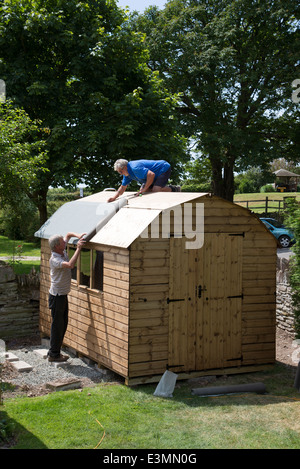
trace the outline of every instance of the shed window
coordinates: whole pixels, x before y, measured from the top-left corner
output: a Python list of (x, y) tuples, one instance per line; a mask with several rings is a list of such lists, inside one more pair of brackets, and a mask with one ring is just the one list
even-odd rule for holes
[[(72, 279), (78, 282), (78, 285), (102, 291), (103, 289), (103, 252), (84, 248), (80, 251), (80, 256), (75, 266), (72, 270)], [(76, 249), (72, 247), (68, 247), (68, 253), (70, 259), (74, 254)]]
[(82, 249), (80, 253), (80, 279), (79, 281), (80, 285), (88, 286), (89, 288), (90, 284), (91, 272), (90, 266), (90, 263), (91, 251), (88, 249)]
[(103, 291), (103, 252), (101, 251), (93, 251), (93, 275), (94, 273), (92, 280), (92, 288)]
[[(76, 266), (72, 269), (71, 270), (71, 276), (72, 280), (76, 280), (77, 282), (77, 266), (75, 265)], [(71, 247), (68, 248), (68, 253), (69, 259), (73, 256), (76, 250), (75, 248)]]

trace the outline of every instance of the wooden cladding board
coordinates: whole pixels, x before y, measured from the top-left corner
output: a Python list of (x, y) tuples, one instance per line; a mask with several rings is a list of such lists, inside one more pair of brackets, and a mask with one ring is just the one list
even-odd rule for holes
[[(129, 262), (128, 251), (106, 247), (104, 254), (104, 270), (103, 292), (95, 291), (85, 287), (77, 286), (76, 282), (72, 280), (71, 290), (68, 296), (69, 300), (69, 323), (65, 337), (64, 344), (100, 363), (123, 376), (128, 376), (128, 366), (129, 294)], [(48, 306), (49, 276), (50, 278), (49, 260), (50, 252), (46, 241), (42, 239), (43, 249), (43, 254), (41, 262), (41, 289), (40, 312), (40, 330), (46, 335), (50, 336), (51, 316)]]
[(277, 246), (259, 231), (258, 233), (248, 233), (245, 235), (243, 255), (243, 288), (244, 294), (242, 314), (242, 352), (244, 365), (271, 363), (275, 362), (276, 324), (276, 256)]
[(154, 239), (150, 238), (146, 239), (140, 238), (133, 243), (130, 252), (130, 278), (131, 282), (130, 293), (130, 319), (129, 376), (134, 377), (160, 373), (166, 370), (168, 358), (168, 314), (169, 310), (167, 302), (169, 283), (169, 239)]

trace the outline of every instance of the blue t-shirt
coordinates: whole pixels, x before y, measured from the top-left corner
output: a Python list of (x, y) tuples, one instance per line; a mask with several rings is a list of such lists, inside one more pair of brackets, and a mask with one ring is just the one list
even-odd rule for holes
[(127, 169), (129, 176), (123, 176), (122, 185), (127, 186), (133, 180), (135, 180), (142, 184), (146, 182), (148, 170), (152, 171), (155, 174), (154, 183), (158, 176), (159, 176), (165, 172), (170, 168), (170, 164), (163, 160), (137, 160), (135, 161), (128, 162)]

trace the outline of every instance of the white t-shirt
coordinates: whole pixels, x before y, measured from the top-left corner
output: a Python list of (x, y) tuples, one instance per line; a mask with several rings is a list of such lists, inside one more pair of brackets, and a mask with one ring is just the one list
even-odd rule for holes
[(63, 256), (55, 252), (52, 252), (49, 263), (50, 265), (50, 272), (51, 284), (50, 288), (49, 293), (55, 296), (58, 295), (65, 295), (69, 293), (71, 285), (71, 269), (62, 267), (62, 263), (70, 261), (65, 250)]

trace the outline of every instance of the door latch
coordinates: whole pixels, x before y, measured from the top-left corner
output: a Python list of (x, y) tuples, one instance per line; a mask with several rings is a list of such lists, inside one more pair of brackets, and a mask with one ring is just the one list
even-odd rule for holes
[(197, 287), (196, 285), (196, 296), (199, 298), (203, 297), (202, 296), (202, 292), (207, 291), (206, 287), (204, 286), (203, 288), (202, 285), (198, 285)]

